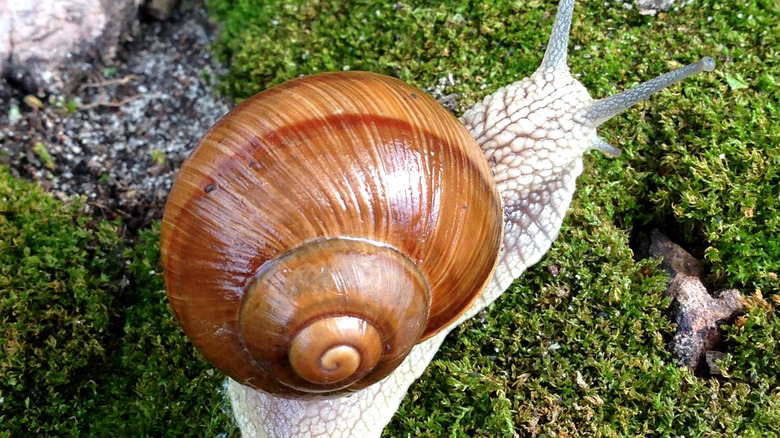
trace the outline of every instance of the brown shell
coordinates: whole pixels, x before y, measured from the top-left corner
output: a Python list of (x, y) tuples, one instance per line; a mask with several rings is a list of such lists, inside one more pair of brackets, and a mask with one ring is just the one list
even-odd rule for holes
[[(304, 392), (277, 381), (263, 364), (249, 354), (241, 330), (241, 308), (262, 267), (296, 247), (339, 237), (369, 241), (397, 250), (416, 265), (430, 290), (430, 311), (420, 339), (428, 338), (456, 319), (465, 310), (489, 281), (500, 249), (503, 227), (500, 199), (482, 152), (458, 120), (426, 94), (396, 79), (368, 72), (323, 73), (294, 80), (251, 97), (225, 116), (207, 132), (181, 169), (167, 203), (162, 226), (161, 248), (167, 290), (172, 307), (188, 337), (214, 365), (237, 381), (272, 393), (294, 395)], [(358, 314), (361, 309), (333, 310), (334, 314)], [(371, 376), (377, 380), (392, 370)]]

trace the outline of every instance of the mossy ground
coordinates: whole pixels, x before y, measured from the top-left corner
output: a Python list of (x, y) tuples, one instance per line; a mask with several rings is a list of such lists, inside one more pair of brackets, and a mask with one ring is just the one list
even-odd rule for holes
[[(780, 5), (773, 0), (754, 0), (738, 3), (696, 0), (658, 17), (645, 17), (614, 2), (583, 1), (576, 4), (569, 65), (595, 97), (608, 95), (705, 55), (716, 58), (717, 71), (687, 80), (609, 122), (600, 132), (625, 154), (616, 160), (589, 153), (576, 196), (557, 243), (539, 265), (531, 269), (497, 303), (452, 334), (424, 376), (413, 387), (387, 431), (386, 436), (775, 436), (780, 434), (780, 133), (780, 57)], [(118, 435), (212, 435), (230, 431), (219, 392), (221, 377), (209, 369), (176, 328), (162, 292), (156, 229), (145, 232), (137, 245), (125, 250), (110, 224), (97, 224), (79, 216), (77, 207), (60, 207), (37, 190), (4, 174), (0, 180), (0, 237), (3, 355), (0, 359), (0, 425), (12, 424), (10, 430), (64, 435), (116, 428)], [(213, 0), (210, 5), (225, 28), (215, 50), (231, 65), (222, 89), (239, 99), (300, 74), (347, 68), (388, 73), (425, 89), (451, 73), (456, 83), (443, 91), (459, 94), (458, 112), (500, 86), (531, 73), (540, 61), (556, 8), (555, 1), (406, 3), (327, 2), (267, 3)], [(701, 378), (677, 367), (666, 346), (674, 331), (662, 293), (665, 278), (651, 261), (637, 261), (634, 251), (656, 226), (705, 261), (709, 288), (735, 287), (750, 297), (748, 313), (727, 329), (725, 376)], [(27, 214), (28, 205), (41, 205), (35, 214)]]
[(7, 169), (0, 167), (0, 347), (0, 437), (45, 436), (213, 436), (233, 430), (220, 390), (223, 379), (196, 352), (186, 340), (167, 305), (160, 272), (158, 228), (145, 231), (131, 248), (125, 246), (117, 223), (97, 222), (81, 214), (83, 200), (64, 206), (34, 184), (13, 179)]

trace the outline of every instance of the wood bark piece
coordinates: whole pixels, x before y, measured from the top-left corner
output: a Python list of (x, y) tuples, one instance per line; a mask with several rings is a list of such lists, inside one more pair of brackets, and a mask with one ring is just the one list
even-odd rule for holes
[[(731, 322), (744, 308), (744, 299), (737, 289), (722, 290), (710, 295), (701, 280), (703, 269), (700, 262), (657, 230), (651, 232), (651, 243), (649, 251), (651, 256), (662, 258), (661, 267), (670, 274), (670, 280), (665, 293), (673, 298), (671, 309), (672, 317), (678, 328), (670, 345), (679, 364), (695, 371), (708, 352), (711, 358), (719, 357), (717, 351), (722, 339), (721, 325)], [(711, 374), (720, 374), (715, 360), (709, 360), (714, 366), (709, 367)]]

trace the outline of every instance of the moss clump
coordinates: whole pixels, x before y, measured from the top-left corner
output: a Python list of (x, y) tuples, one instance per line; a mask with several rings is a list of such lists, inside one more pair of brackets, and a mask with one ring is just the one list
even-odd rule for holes
[(459, 437), (532, 436), (760, 436), (780, 434), (780, 363), (777, 340), (780, 335), (780, 300), (749, 299), (752, 310), (737, 325), (728, 328), (724, 376), (703, 378), (677, 366), (666, 345), (676, 329), (666, 314), (669, 302), (661, 297), (666, 278), (651, 261), (634, 262), (628, 233), (611, 226), (604, 208), (582, 203), (582, 197), (569, 217), (561, 238), (540, 265), (532, 269), (479, 318), (463, 324), (445, 343), (432, 365), (412, 389), (384, 436), (455, 436)]
[(171, 312), (164, 289), (159, 249), (159, 226), (141, 233), (134, 248), (124, 252), (127, 269), (126, 274), (131, 281), (122, 317), (124, 322), (121, 345), (111, 354), (111, 371), (102, 380), (106, 399), (111, 401), (100, 406), (92, 420), (91, 431), (100, 431), (99, 436), (111, 436), (120, 424), (126, 436), (155, 436), (161, 434), (168, 436), (213, 436), (228, 433), (235, 436), (236, 431), (221, 390), (224, 377), (207, 363), (186, 338)]
[(82, 422), (79, 406), (73, 406), (73, 400), (92, 398), (98, 390), (89, 372), (95, 365), (103, 366), (106, 346), (112, 344), (111, 334), (115, 297), (120, 285), (117, 281), (120, 263), (119, 242), (115, 224), (103, 223), (95, 228), (88, 226), (89, 218), (79, 214), (83, 200), (68, 206), (62, 206), (31, 184), (13, 180), (5, 168), (0, 168), (0, 314), (0, 344), (2, 348), (0, 359), (0, 421), (8, 436), (17, 436), (23, 432), (41, 435), (68, 430)]
[(94, 222), (82, 214), (83, 199), (65, 206), (44, 193), (37, 185), (13, 179), (5, 168), (0, 168), (0, 346), (0, 436), (198, 436), (234, 432), (219, 389), (224, 378), (204, 362), (184, 337), (169, 310), (161, 279), (157, 229), (145, 232), (133, 248), (124, 250), (117, 223)]

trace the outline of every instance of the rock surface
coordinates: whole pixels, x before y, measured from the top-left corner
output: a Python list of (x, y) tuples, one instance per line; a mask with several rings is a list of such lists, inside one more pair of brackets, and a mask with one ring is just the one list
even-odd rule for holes
[(720, 373), (716, 364), (718, 357), (722, 357), (717, 350), (722, 340), (722, 333), (720, 326), (733, 320), (744, 308), (744, 299), (738, 290), (733, 289), (716, 292), (714, 296), (710, 295), (701, 280), (703, 268), (700, 262), (657, 230), (651, 232), (651, 243), (649, 251), (651, 256), (663, 258), (661, 266), (671, 276), (665, 293), (673, 298), (671, 310), (673, 319), (678, 327), (671, 343), (671, 348), (680, 365), (695, 371), (704, 358), (707, 362), (711, 374)]
[(138, 29), (137, 10), (142, 0), (59, 0), (53, 1), (31, 0), (0, 0), (0, 73), (29, 93), (37, 94), (70, 92), (75, 85), (91, 68), (93, 59), (105, 62), (112, 60), (116, 54), (117, 46)]
[(167, 23), (142, 23), (139, 36), (121, 48), (114, 63), (96, 65), (97, 74), (92, 74), (74, 91), (75, 95), (67, 100), (35, 99), (0, 81), (0, 165), (9, 165), (14, 176), (37, 181), (57, 197), (66, 200), (75, 194), (85, 196), (91, 213), (100, 218), (122, 218), (130, 230), (148, 226), (151, 221), (161, 217), (166, 197), (178, 168), (204, 132), (232, 106), (215, 94), (214, 83), (223, 71), (213, 59), (207, 47), (216, 36), (216, 26), (209, 21), (204, 6), (196, 1), (185, 3)]
[(640, 14), (645, 15), (655, 15), (660, 12), (665, 12), (669, 10), (674, 2), (674, 0), (637, 0), (637, 4), (638, 8)]
[(144, 13), (156, 19), (161, 21), (169, 19), (173, 13), (179, 2), (179, 0), (147, 0), (143, 6), (142, 9)]

